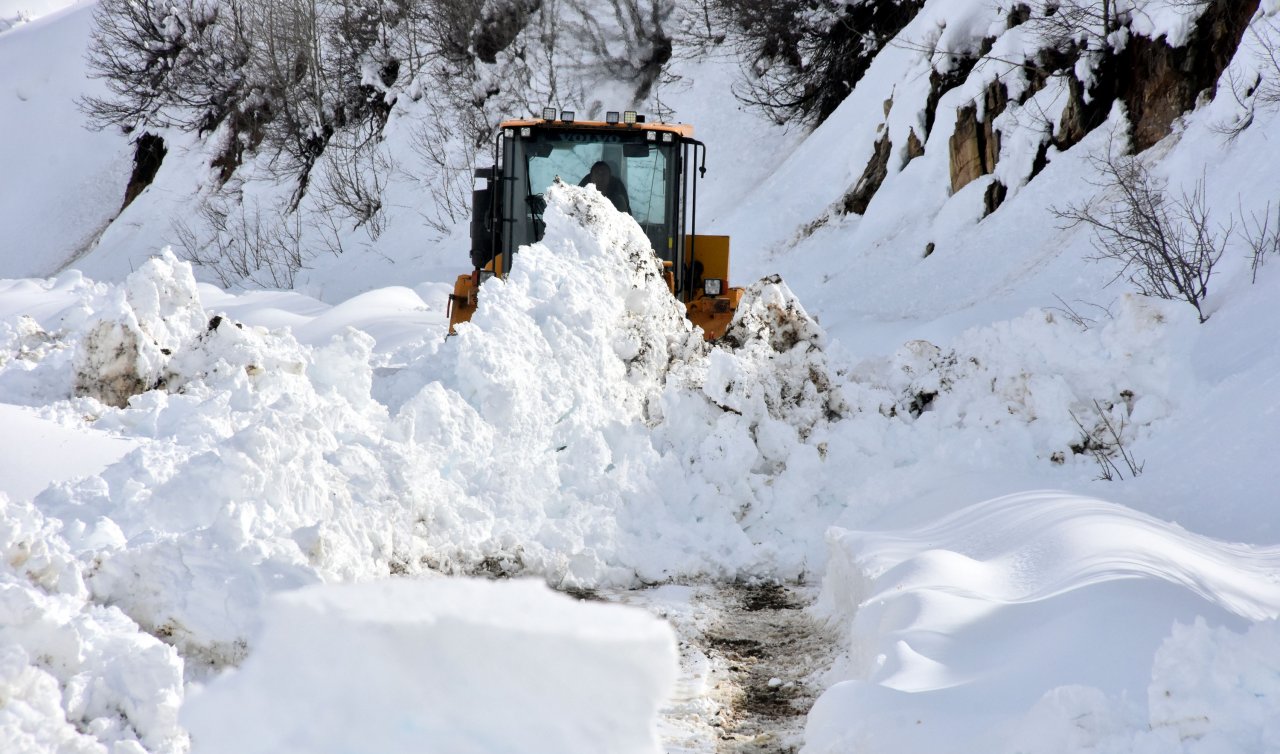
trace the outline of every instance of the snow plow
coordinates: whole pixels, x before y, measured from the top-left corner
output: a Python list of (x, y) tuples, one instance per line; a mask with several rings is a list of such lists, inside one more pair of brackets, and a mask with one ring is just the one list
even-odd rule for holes
[(542, 240), (543, 230), (544, 192), (556, 179), (581, 186), (592, 184), (620, 211), (629, 214), (644, 231), (663, 266), (668, 288), (685, 306), (688, 319), (703, 330), (706, 340), (721, 338), (731, 322), (744, 292), (729, 286), (729, 237), (697, 234), (697, 181), (705, 172), (706, 145), (694, 138), (692, 125), (650, 122), (636, 112), (608, 112), (605, 121), (577, 121), (572, 112), (546, 109), (540, 118), (511, 120), (501, 123), (495, 140), (493, 165), (474, 172), (486, 185), (473, 191), (471, 234), (472, 273), (459, 275), (449, 300), (450, 335), (458, 323), (469, 321), (475, 310), (480, 286), (488, 277), (505, 275), (514, 265), (519, 247)]

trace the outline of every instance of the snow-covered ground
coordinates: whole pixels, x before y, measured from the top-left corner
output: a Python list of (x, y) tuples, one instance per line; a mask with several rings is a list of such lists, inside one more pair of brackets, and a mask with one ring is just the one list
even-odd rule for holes
[[(704, 706), (683, 698), (681, 726), (655, 724), (675, 684), (677, 652), (668, 629), (639, 610), (572, 600), (528, 579), (496, 584), (476, 576), (529, 576), (570, 592), (769, 579), (821, 585), (809, 617), (826, 625), (841, 650), (805, 727), (804, 752), (1266, 752), (1280, 750), (1280, 472), (1271, 449), (1280, 435), (1280, 259), (1251, 276), (1241, 243), (1231, 245), (1212, 284), (1206, 324), (1185, 304), (1139, 298), (1093, 261), (1088, 231), (1062, 228), (1051, 209), (1099, 198), (1092, 161), (1122, 113), (1025, 183), (1025, 144), (1008, 137), (1001, 167), (1009, 199), (982, 219), (982, 179), (952, 195), (946, 189), (951, 117), (940, 117), (919, 158), (894, 167), (863, 218), (829, 211), (863, 171), (879, 126), (899, 144), (927, 87), (928, 60), (907, 44), (882, 52), (850, 99), (812, 135), (780, 131), (723, 96), (734, 66), (718, 59), (681, 61), (682, 82), (663, 98), (712, 145), (701, 228), (733, 234), (735, 283), (781, 274), (756, 286), (741, 329), (764, 332), (735, 350), (705, 346), (667, 294), (637, 227), (593, 192), (565, 186), (551, 192), (547, 234), (505, 279), (486, 282), (474, 322), (444, 341), (447, 276), (466, 265), (463, 236), (437, 248), (408, 247), (409, 229), (390, 234), (365, 266), (352, 254), (311, 269), (299, 292), (222, 290), (164, 249), (167, 217), (197, 190), (202, 145), (173, 142), (173, 166), (91, 246), (118, 209), (131, 153), (123, 136), (81, 131), (73, 99), (88, 86), (81, 60), (90, 12), (79, 5), (0, 33), (0, 134), (0, 210), (0, 454), (0, 749), (28, 752), (419, 751), (708, 751), (728, 744), (688, 739)], [(1201, 178), (1216, 217), (1262, 211), (1280, 186), (1266, 159), (1280, 116), (1263, 106), (1233, 140), (1217, 129), (1240, 105), (1225, 91), (1186, 117), (1145, 159), (1175, 187)], [(995, 30), (982, 3), (929, 3), (902, 39)], [(671, 587), (635, 602), (667, 614), (677, 627), (697, 623), (697, 590)], [(1115, 455), (1111, 482), (1082, 442), (1106, 439), (1109, 422), (1133, 464)], [(944, 114), (986, 85), (983, 69), (941, 99)], [(1233, 73), (1256, 66), (1257, 39), (1247, 34)], [(1150, 22), (1176, 32), (1174, 16), (1152, 12)], [(1062, 108), (1048, 87), (1035, 107)]]

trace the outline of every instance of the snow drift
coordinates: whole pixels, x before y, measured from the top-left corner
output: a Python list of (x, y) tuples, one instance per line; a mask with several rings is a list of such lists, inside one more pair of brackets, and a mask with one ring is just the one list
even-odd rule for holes
[(1280, 743), (1264, 701), (1280, 694), (1280, 656), (1263, 636), (1275, 636), (1280, 615), (1280, 548), (1258, 548), (1214, 541), (1117, 505), (1062, 493), (1025, 493), (981, 503), (914, 530), (887, 532), (831, 530), (832, 560), (823, 588), (822, 611), (849, 630), (850, 667), (815, 705), (806, 734), (806, 752), (1029, 752), (1063, 754), (1084, 749), (1109, 752), (1270, 751)]

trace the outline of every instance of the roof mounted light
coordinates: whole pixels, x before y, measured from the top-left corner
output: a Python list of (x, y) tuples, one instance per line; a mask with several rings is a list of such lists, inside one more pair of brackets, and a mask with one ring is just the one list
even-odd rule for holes
[(673, 141), (674, 135), (670, 132), (663, 132), (663, 142), (669, 143)]
[(545, 107), (542, 111), (542, 116), (543, 120), (550, 121), (554, 121), (556, 118), (556, 109), (553, 107)]
[(570, 110), (562, 110), (561, 113), (561, 120), (566, 123), (570, 123), (574, 122), (575, 118), (575, 112)]
[(637, 111), (624, 111), (623, 116), (623, 122), (628, 125), (634, 125), (637, 121)]
[(620, 119), (620, 115), (618, 111), (607, 111), (605, 120), (608, 124), (612, 125), (616, 125)]

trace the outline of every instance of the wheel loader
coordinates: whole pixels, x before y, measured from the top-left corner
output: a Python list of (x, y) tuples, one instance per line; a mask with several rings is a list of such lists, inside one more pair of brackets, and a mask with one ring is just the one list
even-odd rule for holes
[(577, 121), (573, 112), (545, 109), (540, 117), (501, 122), (495, 142), (493, 166), (476, 169), (475, 176), (486, 184), (474, 191), (471, 230), (472, 273), (460, 275), (449, 298), (450, 333), (474, 314), (481, 283), (492, 275), (502, 276), (518, 263), (518, 248), (542, 239), (543, 193), (555, 179), (584, 186), (603, 162), (610, 184), (596, 186), (622, 211), (627, 211), (645, 232), (663, 266), (670, 291), (685, 305), (688, 319), (703, 330), (706, 340), (720, 339), (731, 322), (744, 291), (729, 287), (729, 237), (696, 233), (697, 180), (705, 173), (706, 145), (694, 138), (692, 125), (650, 122), (636, 112), (608, 112), (604, 121)]

